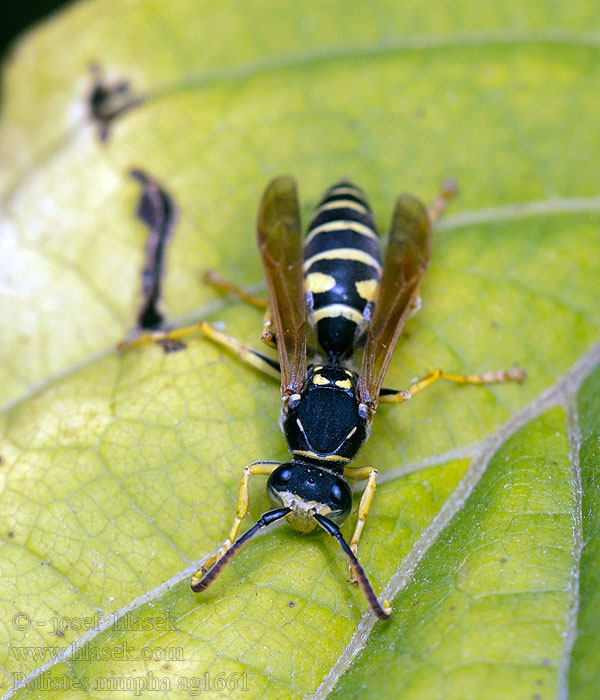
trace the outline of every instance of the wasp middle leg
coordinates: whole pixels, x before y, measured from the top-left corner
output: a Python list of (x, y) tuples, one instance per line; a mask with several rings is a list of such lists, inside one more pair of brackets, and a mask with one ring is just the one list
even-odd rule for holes
[(526, 372), (520, 367), (516, 367), (509, 370), (492, 371), (479, 374), (454, 374), (448, 373), (440, 369), (433, 370), (405, 390), (395, 390), (382, 388), (379, 397), (379, 401), (385, 403), (401, 403), (407, 401), (419, 392), (427, 388), (440, 379), (451, 381), (464, 384), (484, 384), (501, 383), (509, 381), (523, 381), (526, 376)]

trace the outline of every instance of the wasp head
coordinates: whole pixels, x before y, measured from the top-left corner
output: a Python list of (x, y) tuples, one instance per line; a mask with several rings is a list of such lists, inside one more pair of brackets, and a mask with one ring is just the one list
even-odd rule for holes
[(339, 522), (345, 520), (351, 511), (352, 501), (352, 493), (349, 484), (342, 476), (306, 463), (294, 460), (279, 466), (269, 477), (267, 484), (267, 494), (272, 504), (277, 507), (283, 506), (292, 509), (286, 517), (289, 523), (298, 530), (306, 533), (318, 527), (313, 515), (318, 514)]

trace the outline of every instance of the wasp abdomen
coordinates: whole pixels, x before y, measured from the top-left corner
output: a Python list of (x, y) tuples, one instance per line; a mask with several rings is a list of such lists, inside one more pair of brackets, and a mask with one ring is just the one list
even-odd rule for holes
[(359, 188), (347, 181), (340, 181), (327, 190), (313, 214), (304, 244), (304, 261), (305, 289), (309, 299), (308, 321), (315, 330), (319, 344), (328, 356), (334, 360), (345, 357), (352, 353), (356, 336), (367, 326), (370, 308), (374, 300), (381, 273), (381, 255), (378, 235), (370, 208), (365, 196)]

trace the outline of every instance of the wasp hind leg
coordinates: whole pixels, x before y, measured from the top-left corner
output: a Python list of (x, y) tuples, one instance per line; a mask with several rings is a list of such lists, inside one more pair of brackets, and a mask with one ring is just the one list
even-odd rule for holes
[(281, 378), (279, 363), (275, 360), (267, 357), (253, 349), (243, 345), (237, 340), (219, 330), (207, 322), (201, 321), (193, 325), (170, 331), (155, 331), (143, 334), (119, 345), (119, 350), (133, 347), (150, 342), (173, 343), (179, 342), (183, 337), (199, 332), (206, 337), (230, 350), (248, 364), (268, 375), (277, 379)]
[(219, 290), (233, 295), (254, 307), (260, 309), (266, 309), (268, 305), (267, 302), (247, 292), (240, 286), (223, 277), (213, 270), (206, 270), (203, 275), (203, 281)]
[(427, 210), (429, 220), (432, 227), (436, 223), (443, 214), (451, 198), (455, 195), (458, 190), (458, 182), (452, 178), (448, 178), (443, 181), (439, 192)]
[(386, 403), (401, 403), (407, 401), (419, 392), (429, 387), (441, 378), (450, 381), (463, 384), (483, 384), (500, 383), (510, 381), (523, 381), (526, 376), (526, 371), (519, 367), (516, 367), (509, 370), (504, 370), (487, 372), (480, 374), (451, 374), (439, 369), (433, 370), (416, 382), (406, 390), (395, 390), (382, 388), (380, 392), (379, 401)]
[(261, 341), (272, 348), (276, 348), (275, 336), (272, 330), (272, 324), (270, 311), (268, 302), (246, 292), (243, 288), (218, 274), (213, 270), (206, 270), (203, 276), (203, 281), (219, 290), (233, 295), (257, 309), (264, 309), (265, 311), (261, 336)]
[(251, 476), (258, 475), (269, 475), (282, 463), (269, 461), (259, 461), (251, 464), (245, 467), (243, 473), (239, 489), (235, 515), (233, 523), (228, 537), (216, 553), (205, 561), (201, 569), (194, 574), (191, 580), (191, 587), (195, 590), (207, 571), (221, 559), (232, 546), (236, 540), (238, 531), (242, 521), (248, 511), (249, 501), (249, 480)]

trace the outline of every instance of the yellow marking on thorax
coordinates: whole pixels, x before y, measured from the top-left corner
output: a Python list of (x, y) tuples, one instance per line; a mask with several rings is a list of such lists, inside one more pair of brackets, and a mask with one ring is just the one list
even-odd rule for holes
[(326, 259), (330, 260), (335, 259), (352, 260), (360, 262), (375, 268), (381, 273), (381, 265), (373, 256), (359, 249), (353, 248), (338, 248), (324, 251), (313, 256), (304, 262), (303, 269), (305, 273), (315, 262)]
[(312, 381), (313, 384), (322, 386), (331, 384), (330, 383), (330, 381), (321, 375), (317, 374), (313, 376)]
[(294, 455), (306, 457), (316, 460), (320, 461), (343, 462), (348, 462), (351, 460), (345, 457), (334, 455), (327, 455), (323, 456), (319, 455), (312, 451), (302, 450), (293, 450), (292, 453)]
[(360, 297), (368, 301), (373, 301), (376, 295), (378, 286), (378, 279), (370, 279), (355, 282), (355, 286)]
[(312, 229), (305, 239), (304, 246), (310, 243), (313, 239), (316, 236), (323, 232), (339, 231), (349, 229), (357, 233), (373, 239), (379, 241), (379, 236), (369, 227), (361, 223), (350, 220), (342, 220), (342, 219), (322, 224)]
[(347, 380), (339, 380), (335, 382), (336, 386), (337, 386), (344, 389), (351, 389), (352, 387), (352, 383), (350, 379), (345, 379)]
[(306, 291), (309, 291), (315, 294), (330, 291), (336, 284), (336, 278), (330, 275), (318, 272), (314, 272), (306, 276), (305, 281), (305, 285)]
[(315, 209), (312, 216), (312, 219), (316, 218), (321, 212), (341, 208), (350, 208), (364, 214), (369, 214), (368, 209), (363, 205), (352, 200), (346, 199), (336, 199), (320, 206)]
[(343, 317), (359, 325), (363, 322), (364, 318), (362, 314), (352, 307), (344, 304), (330, 304), (310, 313), (309, 320), (312, 324), (316, 324), (320, 319), (329, 318)]

